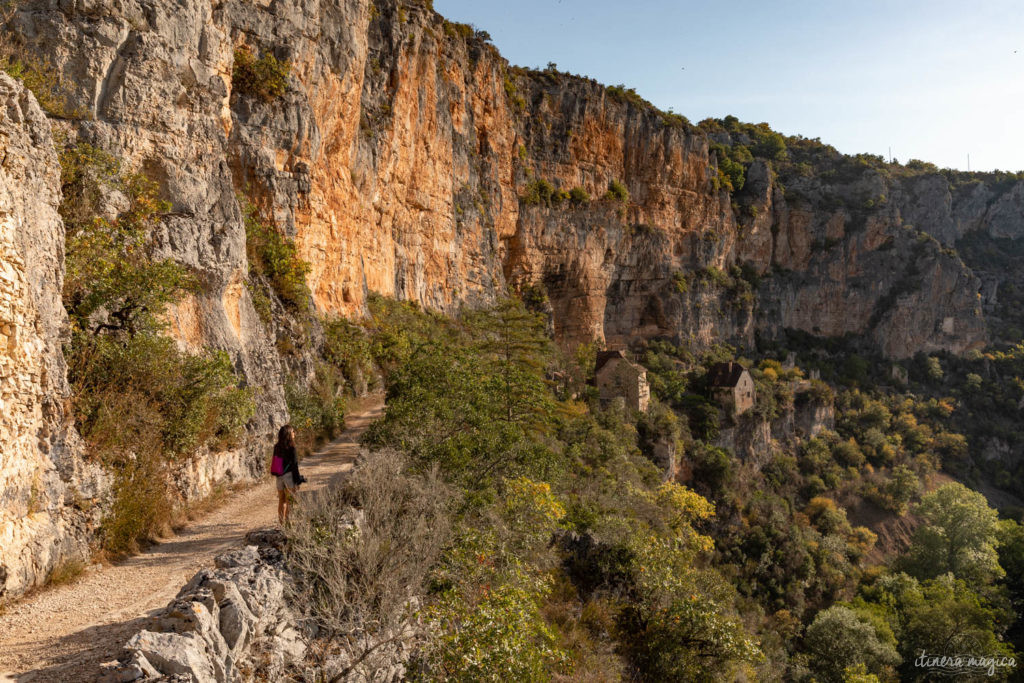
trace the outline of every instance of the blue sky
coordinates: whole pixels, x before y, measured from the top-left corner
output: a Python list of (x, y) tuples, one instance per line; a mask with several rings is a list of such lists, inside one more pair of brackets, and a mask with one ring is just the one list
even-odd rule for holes
[(902, 162), (914, 157), (945, 167), (966, 169), (968, 153), (972, 170), (1024, 170), (1024, 1), (820, 0), (703, 2), (652, 0), (434, 0), (434, 8), (448, 19), (473, 24), (489, 32), (501, 53), (514, 64), (540, 68), (553, 61), (561, 70), (593, 77), (607, 84), (626, 84), (663, 109), (672, 108), (693, 121), (732, 114), (748, 122), (766, 121), (782, 133), (818, 137), (845, 152), (891, 153)]

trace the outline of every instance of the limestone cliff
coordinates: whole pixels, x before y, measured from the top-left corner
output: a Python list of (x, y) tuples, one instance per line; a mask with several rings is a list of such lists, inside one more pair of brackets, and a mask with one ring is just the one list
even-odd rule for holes
[(85, 554), (88, 513), (82, 503), (104, 486), (102, 470), (82, 463), (75, 431), (68, 421), (65, 405), (69, 392), (61, 346), (66, 317), (60, 297), (63, 278), (63, 225), (56, 209), (59, 203), (59, 168), (48, 121), (30, 93), (18, 83), (0, 72), (0, 596), (20, 594), (67, 556)]
[[(165, 235), (166, 251), (208, 275), (207, 295), (194, 305), (193, 340), (234, 349), (250, 374), (274, 376), (271, 360), (245, 294), (240, 216), (234, 193), (245, 191), (297, 242), (312, 268), (309, 280), (320, 311), (357, 315), (369, 290), (449, 310), (474, 299), (491, 299), (509, 284), (542, 283), (549, 292), (557, 332), (564, 341), (658, 335), (752, 342), (755, 332), (793, 328), (820, 335), (868, 334), (887, 355), (902, 357), (924, 348), (963, 351), (985, 341), (976, 278), (957, 260), (904, 228), (909, 223), (946, 241), (972, 228), (1012, 233), (1020, 218), (1019, 190), (997, 199), (982, 186), (956, 204), (927, 176), (902, 183), (864, 174), (839, 182), (787, 177), (785, 189), (769, 162), (757, 159), (749, 166), (747, 187), (735, 197), (715, 184), (716, 160), (708, 145), (737, 137), (706, 132), (592, 81), (557, 73), (513, 71), (490, 44), (466, 27), (449, 23), (418, 2), (288, 0), (274, 3), (120, 3), (83, 6), (27, 3), (15, 22), (29, 44), (69, 78), (74, 106), (92, 116), (76, 123), (77, 133), (122, 155), (158, 179), (175, 208)], [(292, 63), (287, 94), (271, 101), (231, 92), (233, 49), (242, 45)], [(757, 306), (729, 306), (729, 292), (680, 292), (676, 275), (748, 262), (764, 280)], [(519, 197), (538, 178), (600, 198), (613, 180), (625, 184), (630, 200), (525, 207)], [(870, 211), (850, 210), (842, 199), (888, 195), (888, 202)]]
[[(248, 292), (244, 221), (237, 194), (243, 193), (295, 241), (312, 268), (308, 279), (318, 311), (358, 316), (370, 291), (411, 300), (442, 311), (494, 298), (510, 286), (543, 288), (559, 340), (567, 344), (596, 338), (615, 345), (658, 335), (705, 345), (722, 340), (746, 346), (791, 329), (822, 336), (859, 335), (892, 358), (938, 348), (962, 353), (987, 341), (979, 280), (949, 246), (970, 232), (1017, 238), (1024, 230), (1024, 183), (996, 189), (984, 180), (955, 189), (938, 173), (893, 174), (874, 167), (837, 174), (850, 160), (819, 151), (784, 167), (759, 154), (745, 162), (745, 185), (731, 192), (721, 185), (716, 145), (750, 145), (744, 133), (695, 127), (677, 115), (661, 113), (629, 92), (558, 72), (512, 69), (480, 32), (443, 20), (421, 0), (259, 1), (23, 0), (11, 21), (12, 36), (61, 75), (73, 116), (58, 123), (62, 133), (108, 150), (156, 180), (173, 208), (159, 236), (159, 250), (198, 272), (203, 291), (177, 307), (171, 325), (183, 346), (224, 348), (259, 396), (248, 449), (192, 464), (184, 488), (200, 494), (203, 482), (261, 472), (261, 445), (285, 416), (281, 359), (274, 345), (289, 328), (262, 324)], [(59, 400), (67, 394), (59, 348), (61, 227), (55, 212), (57, 172), (46, 122), (25, 91), (4, 79), (0, 149), (10, 149), (0, 179), (4, 256), (3, 306), (19, 336), (4, 334), (9, 352), (37, 354), (2, 379), (8, 426), (3, 433), (3, 531), (30, 527), (32, 505), (54, 506), (45, 524), (78, 514), (57, 485), (58, 470), (87, 490), (89, 477), (64, 464), (74, 433), (65, 423)], [(233, 63), (239, 47), (291, 63), (285, 94), (266, 99), (233, 90)], [(535, 203), (521, 200), (542, 180), (561, 190), (580, 188), (573, 199)], [(44, 563), (7, 588), (15, 592), (46, 575)], [(44, 544), (59, 532), (16, 532)], [(603, 198), (614, 180), (629, 192)], [(36, 478), (47, 495), (31, 497)]]

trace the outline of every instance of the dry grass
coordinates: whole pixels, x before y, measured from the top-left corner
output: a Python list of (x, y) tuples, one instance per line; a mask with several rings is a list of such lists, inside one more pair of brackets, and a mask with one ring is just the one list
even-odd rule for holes
[(87, 566), (86, 562), (78, 558), (63, 561), (59, 564), (51, 571), (47, 584), (50, 587), (56, 587), (70, 584), (78, 580), (83, 574)]
[(176, 534), (186, 527), (188, 523), (204, 517), (215, 511), (231, 500), (232, 497), (258, 484), (258, 481), (249, 481), (227, 484), (217, 484), (209, 495), (199, 500), (185, 503), (175, 512), (175, 519), (172, 526)]
[(297, 510), (289, 531), (289, 564), (295, 580), (292, 589), (292, 602), (303, 618), (318, 626), (326, 650), (343, 651), (351, 665), (343, 676), (362, 663), (370, 664), (374, 651), (396, 641), (414, 638), (417, 634), (408, 627), (415, 609), (415, 599), (424, 593), (424, 580), (442, 551), (450, 529), (446, 510), (451, 494), (436, 473), (422, 476), (407, 473), (403, 455), (386, 449), (372, 454), (359, 464), (342, 487), (319, 490), (310, 501)]

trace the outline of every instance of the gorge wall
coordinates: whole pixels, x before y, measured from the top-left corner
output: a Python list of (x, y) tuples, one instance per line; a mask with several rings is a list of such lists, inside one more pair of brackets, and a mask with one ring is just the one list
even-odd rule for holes
[[(792, 329), (820, 336), (857, 335), (894, 359), (933, 349), (962, 353), (987, 341), (979, 280), (950, 246), (969, 232), (1016, 238), (1024, 231), (1024, 183), (995, 189), (982, 181), (958, 191), (939, 173), (892, 175), (870, 167), (849, 176), (779, 170), (765, 157), (747, 163), (745, 187), (732, 193), (721, 187), (714, 145), (747, 144), (742, 133), (699, 129), (676, 115), (659, 112), (626, 91), (558, 72), (514, 70), (478, 32), (444, 20), (419, 0), (142, 1), (138, 0), (27, 0), (19, 3), (10, 28), (26, 49), (61, 75), (71, 115), (51, 123), (61, 136), (101, 146), (155, 180), (172, 206), (158, 237), (158, 251), (192, 268), (203, 289), (175, 308), (171, 326), (182, 346), (223, 348), (258, 394), (248, 447), (193, 463), (183, 486), (196, 496), (224, 477), (243, 478), (262, 471), (262, 450), (275, 427), (287, 419), (277, 336), (289, 333), (262, 324), (246, 287), (248, 272), (241, 193), (295, 241), (311, 268), (308, 279), (319, 312), (357, 317), (371, 291), (446, 311), (496, 297), (510, 286), (543, 290), (559, 341), (570, 344), (596, 338), (614, 346), (657, 335), (704, 345), (722, 340), (746, 346)], [(59, 404), (67, 392), (60, 351), (62, 227), (55, 211), (60, 185), (49, 128), (33, 99), (10, 80), (0, 80), (4, 118), (0, 150), (8, 150), (0, 177), (0, 228), (4, 253), (2, 322), (27, 331), (7, 338), (3, 383), (3, 497), (0, 501), (0, 571), (22, 576), (6, 585), (10, 595), (42, 581), (55, 560), (26, 564), (22, 556), (44, 557), (51, 536), (83, 547), (87, 532), (44, 532), (84, 515), (57, 480), (91, 500), (100, 494)], [(239, 46), (291, 62), (286, 94), (267, 100), (232, 91), (233, 60)], [(522, 202), (540, 179), (562, 189), (583, 188), (593, 201)], [(603, 197), (613, 180), (625, 185), (629, 201)], [(732, 269), (741, 264), (749, 292)]]

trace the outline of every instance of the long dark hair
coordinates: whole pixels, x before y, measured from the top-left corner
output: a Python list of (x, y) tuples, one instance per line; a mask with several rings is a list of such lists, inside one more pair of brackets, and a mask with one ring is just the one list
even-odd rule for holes
[(275, 451), (295, 448), (295, 442), (294, 429), (290, 424), (286, 424), (281, 427), (279, 431), (277, 444), (275, 446)]

